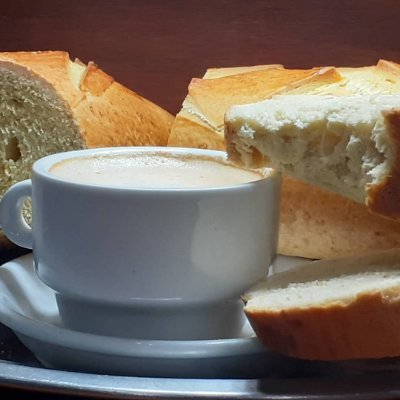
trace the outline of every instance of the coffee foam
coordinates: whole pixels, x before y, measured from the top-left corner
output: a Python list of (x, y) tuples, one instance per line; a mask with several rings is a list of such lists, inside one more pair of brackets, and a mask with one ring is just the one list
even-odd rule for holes
[(190, 188), (223, 187), (241, 184), (262, 179), (263, 175), (257, 171), (242, 169), (210, 157), (193, 155), (175, 155), (159, 153), (139, 153), (127, 155), (98, 155), (87, 157), (78, 157), (62, 161), (52, 166), (49, 173), (62, 179), (77, 183), (104, 185), (116, 187), (137, 188)]

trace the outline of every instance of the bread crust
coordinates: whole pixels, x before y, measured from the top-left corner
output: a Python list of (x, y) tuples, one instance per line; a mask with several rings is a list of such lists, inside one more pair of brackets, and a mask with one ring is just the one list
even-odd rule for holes
[[(42, 52), (8, 52), (0, 53), (0, 60), (13, 63), (26, 68), (49, 83), (70, 110), (75, 120), (87, 147), (128, 146), (138, 145), (161, 146), (166, 145), (174, 117), (160, 107), (118, 83), (111, 77), (91, 62), (86, 66), (79, 82), (75, 83), (71, 75), (72, 62), (67, 52), (59, 51), (46, 51)], [(82, 63), (75, 64), (82, 67)]]
[(400, 328), (400, 302), (398, 296), (400, 288), (398, 286), (395, 301), (390, 301), (386, 299), (392, 293), (372, 293), (359, 296), (350, 304), (334, 304), (324, 307), (310, 307), (306, 309), (298, 309), (284, 310), (279, 312), (244, 310), (257, 336), (268, 348), (286, 355), (303, 359), (320, 360), (338, 360), (395, 357), (400, 356), (400, 337), (398, 333)]
[(186, 113), (181, 112), (176, 117), (172, 126), (171, 133), (168, 140), (168, 146), (177, 147), (182, 147), (197, 148), (219, 150), (225, 150), (225, 141), (223, 135), (216, 135), (215, 131), (200, 121), (193, 121), (194, 117)]
[[(245, 306), (244, 311), (259, 339), (270, 349), (293, 357), (317, 360), (339, 360), (396, 357), (400, 355), (400, 337), (397, 332), (400, 327), (400, 249), (393, 249), (360, 256), (347, 256), (306, 263), (284, 272), (273, 274), (258, 283), (243, 295)], [(358, 287), (359, 282), (367, 282), (366, 287), (362, 283)], [(294, 295), (294, 288), (299, 297)], [(267, 296), (272, 290), (272, 297)]]
[(363, 254), (400, 247), (400, 223), (370, 212), (365, 205), (353, 201), (333, 193), (295, 179), (285, 176), (283, 180), (280, 208), (280, 229), (278, 249), (278, 253), (290, 256), (299, 256), (314, 259), (329, 258), (347, 255)]
[(327, 81), (339, 81), (341, 77), (334, 68), (330, 67), (318, 68), (306, 70), (292, 70), (279, 68), (268, 68), (235, 75), (231, 75), (221, 78), (217, 81), (213, 79), (203, 79), (193, 78), (189, 85), (188, 92), (194, 105), (201, 114), (217, 129), (223, 128), (224, 122), (224, 116), (225, 112), (231, 105), (238, 104), (244, 104), (266, 99), (275, 94), (285, 91), (292, 90), (305, 85), (320, 84)]
[(280, 64), (267, 64), (265, 65), (246, 66), (242, 67), (232, 67), (208, 68), (206, 72), (203, 77), (203, 79), (213, 79), (220, 78), (232, 75), (236, 75), (242, 73), (247, 73), (253, 71), (268, 69), (275, 68), (285, 68)]
[[(177, 115), (168, 140), (168, 146), (196, 147), (222, 150), (226, 149), (226, 142), (224, 136), (224, 115), (229, 106), (236, 104), (242, 104), (265, 99), (281, 91), (290, 90), (294, 91), (304, 85), (311, 89), (320, 85), (336, 83), (343, 79), (333, 67), (316, 68), (308, 70), (287, 70), (279, 65), (264, 65), (262, 66), (249, 67), (247, 73), (245, 67), (229, 68), (219, 68), (217, 74), (218, 78), (214, 77), (214, 69), (207, 70), (204, 79), (195, 78), (191, 82), (182, 109)], [(205, 113), (202, 107), (212, 111)], [(234, 70), (239, 70), (239, 74), (234, 74)], [(206, 141), (201, 136), (202, 134), (206, 135)], [(260, 91), (259, 87), (264, 87)]]
[[(387, 175), (383, 181), (377, 184), (373, 184), (367, 187), (366, 193), (367, 191), (366, 205), (371, 211), (393, 219), (400, 219), (400, 211), (399, 207), (400, 201), (400, 193), (399, 189), (400, 185), (400, 162), (393, 162), (390, 174)], [(383, 112), (384, 118), (388, 127), (389, 135), (393, 145), (391, 150), (394, 154), (395, 160), (400, 160), (400, 109), (396, 109)]]

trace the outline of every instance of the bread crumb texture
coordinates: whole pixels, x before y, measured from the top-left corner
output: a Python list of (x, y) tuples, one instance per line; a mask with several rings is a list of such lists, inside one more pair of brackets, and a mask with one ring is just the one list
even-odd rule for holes
[(332, 96), (293, 95), (276, 97), (257, 104), (232, 107), (226, 117), (231, 139), (245, 164), (252, 165), (254, 148), (263, 156), (261, 164), (280, 169), (286, 174), (335, 192), (361, 203), (366, 201), (368, 187), (379, 183), (385, 179), (392, 170), (394, 162), (397, 161), (396, 146), (392, 139), (390, 130), (384, 113), (400, 107), (400, 95), (371, 97), (353, 96), (344, 97)]
[(78, 60), (71, 61), (68, 53), (61, 51), (9, 52), (0, 53), (0, 95), (2, 100), (0, 104), (0, 153), (2, 160), (0, 167), (0, 197), (11, 184), (29, 177), (34, 161), (48, 154), (91, 147), (136, 146), (162, 146), (166, 145), (174, 117), (163, 109), (120, 84), (90, 61), (87, 65)]
[(0, 171), (0, 196), (12, 184), (29, 177), (33, 162), (46, 155), (62, 150), (83, 148), (84, 144), (80, 131), (70, 111), (62, 99), (46, 81), (25, 68), (11, 63), (0, 62), (0, 110), (1, 115), (0, 130), (1, 141), (0, 150), (0, 156), (2, 160), (2, 171)]

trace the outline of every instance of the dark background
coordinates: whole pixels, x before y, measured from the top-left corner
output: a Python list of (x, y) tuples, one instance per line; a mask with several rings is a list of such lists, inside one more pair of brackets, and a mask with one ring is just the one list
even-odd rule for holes
[(174, 113), (178, 112), (191, 77), (201, 77), (207, 67), (214, 67), (278, 63), (283, 64), (287, 67), (308, 67), (325, 65), (354, 66), (374, 64), (380, 57), (400, 62), (399, 40), (400, 34), (400, 0), (275, 0), (66, 0), (0, 0), (0, 51), (31, 50), (67, 50), (72, 58), (79, 57), (83, 62), (93, 61), (118, 81)]

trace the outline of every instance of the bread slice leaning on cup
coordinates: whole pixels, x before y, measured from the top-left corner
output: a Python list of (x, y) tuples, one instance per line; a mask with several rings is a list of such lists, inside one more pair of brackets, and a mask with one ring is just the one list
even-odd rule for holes
[(294, 95), (290, 96), (277, 96), (263, 102), (231, 107), (225, 116), (227, 150), (231, 160), (249, 167), (270, 167), (281, 170), (284, 174), (331, 191), (360, 203), (365, 203), (370, 211), (395, 219), (400, 219), (400, 95), (372, 96), (337, 96)]

